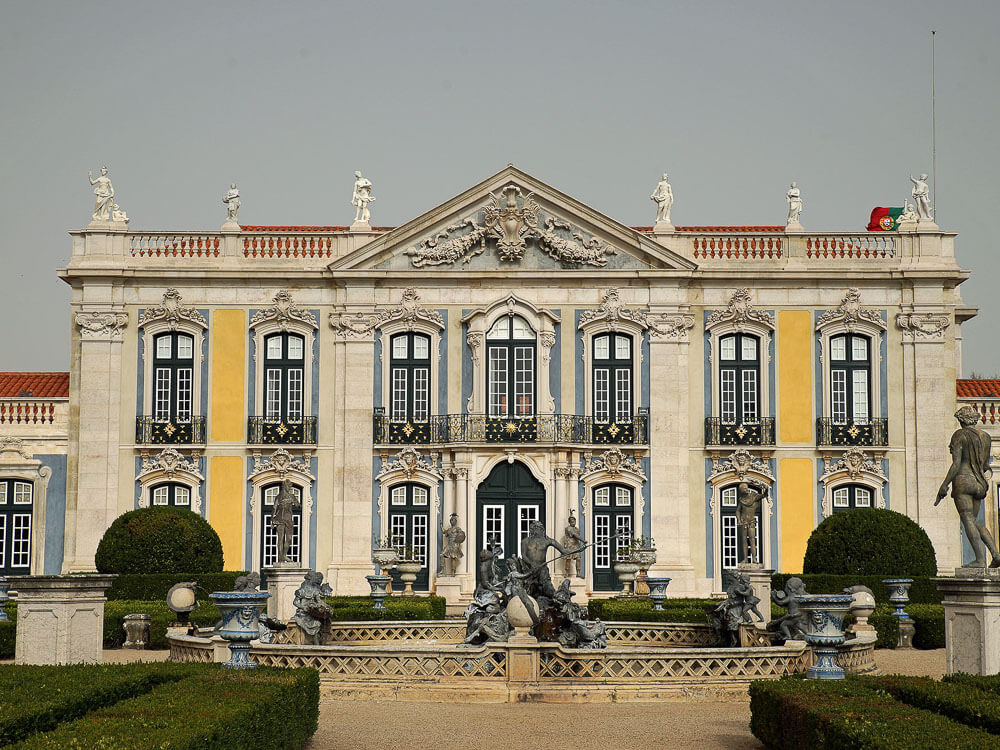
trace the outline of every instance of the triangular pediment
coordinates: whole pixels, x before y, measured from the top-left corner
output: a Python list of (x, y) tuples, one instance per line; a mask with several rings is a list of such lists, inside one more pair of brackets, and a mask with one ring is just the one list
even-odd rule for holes
[(546, 271), (574, 269), (643, 270), (692, 270), (696, 265), (653, 241), (649, 237), (616, 221), (510, 165), (488, 179), (409, 222), (381, 236), (330, 264), (331, 271), (359, 270), (452, 272), (509, 270)]

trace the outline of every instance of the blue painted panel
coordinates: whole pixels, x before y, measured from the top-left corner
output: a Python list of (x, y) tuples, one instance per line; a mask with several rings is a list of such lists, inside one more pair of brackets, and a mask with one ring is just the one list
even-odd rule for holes
[[(778, 500), (779, 494), (778, 481), (781, 479), (776, 479), (771, 494), (773, 504), (769, 527), (770, 539), (772, 540), (770, 552), (770, 563), (769, 567), (774, 570), (778, 570), (779, 551), (779, 525), (780, 509)], [(773, 476), (778, 477), (777, 466), (777, 459), (772, 457), (768, 461), (769, 467)]]
[(437, 375), (438, 385), (438, 410), (439, 414), (445, 414), (449, 413), (447, 396), (448, 392), (448, 342), (449, 338), (448, 317), (448, 309), (438, 309), (437, 311), (443, 318), (445, 326), (441, 333), (440, 352), (439, 366)]
[[(890, 498), (890, 482), (886, 481), (882, 488), (883, 499), (887, 509), (891, 509)], [(881, 462), (882, 473), (887, 477), (889, 477), (889, 462), (888, 458), (883, 458)]]
[[(880, 335), (880, 341), (879, 345), (880, 349), (880, 387), (881, 417), (888, 418), (888, 396), (887, 373), (887, 334), (884, 330)], [(881, 314), (883, 323), (887, 323), (887, 311), (882, 309)]]
[[(470, 347), (467, 345), (462, 345), (461, 374), (461, 394), (460, 413), (464, 414), (468, 413), (468, 404), (473, 392), (473, 384), (474, 372)], [(462, 332), (463, 342), (467, 341), (468, 325), (464, 322), (462, 325)], [(462, 317), (466, 316), (471, 310), (462, 309)], [(485, 342), (483, 346), (484, 351), (479, 354), (485, 358)]]
[(706, 576), (710, 578), (714, 577), (714, 568), (715, 564), (714, 547), (713, 520), (711, 512), (712, 487), (708, 479), (712, 471), (712, 460), (706, 457), (705, 462), (705, 527), (706, 551)]
[[(205, 328), (201, 340), (200, 392), (200, 415), (205, 416), (208, 412), (209, 384), (208, 342), (210, 328)], [(210, 320), (210, 310), (206, 308), (197, 310), (207, 322)], [(142, 345), (142, 339), (140, 336), (140, 348)]]
[[(770, 415), (763, 416), (774, 416), (778, 413), (776, 399), (776, 379), (775, 341), (776, 335), (776, 331), (772, 331), (772, 334), (768, 338), (768, 400), (770, 407)], [(776, 321), (777, 317), (775, 309), (767, 311)], [(779, 434), (776, 431), (775, 435)]]
[[(555, 323), (555, 343), (550, 351), (549, 378), (549, 387), (555, 403), (555, 413), (562, 413), (561, 386), (561, 376), (562, 372), (561, 363), (561, 351), (562, 323)], [(557, 310), (551, 310), (549, 311), (558, 317), (561, 312)]]
[[(308, 565), (310, 569), (316, 570), (318, 529), (317, 528), (317, 509), (318, 503), (317, 499), (318, 485), (318, 480), (311, 481), (311, 495), (313, 499), (312, 507), (310, 513), (309, 520), (310, 534), (309, 532), (310, 552)], [(318, 457), (314, 456), (310, 458), (310, 473), (315, 477), (319, 477), (318, 462)]]
[[(377, 481), (373, 481), (371, 507), (371, 532), (373, 541), (381, 538), (380, 519), (378, 513), (378, 502), (380, 491), (380, 483)], [(373, 456), (372, 463), (372, 476), (374, 477), (378, 475), (382, 468), (382, 461), (380, 456)]]
[[(822, 336), (817, 330), (815, 335), (814, 358), (814, 372), (815, 412), (818, 417), (825, 416), (825, 403), (823, 394)], [(813, 328), (815, 332), (819, 318), (826, 310), (813, 310)]]
[[(66, 502), (67, 468), (67, 455), (35, 454), (33, 458), (52, 471), (48, 484), (46, 496), (43, 562), (43, 574), (48, 575), (60, 574), (63, 560)], [(37, 543), (38, 536), (35, 532), (34, 536)]]
[[(311, 392), (312, 416), (319, 416), (320, 367), (319, 344), (319, 328), (313, 336), (312, 349), (312, 385)], [(313, 309), (309, 311), (319, 326), (321, 319), (319, 309)], [(313, 544), (310, 549), (315, 550), (315, 546)], [(315, 469), (311, 472), (315, 475)]]
[[(136, 384), (136, 415), (142, 415), (144, 386), (144, 379), (145, 369), (143, 364), (144, 360), (144, 337), (140, 334), (137, 341)], [(141, 308), (138, 312), (140, 320), (145, 309)]]
[(383, 398), (382, 365), (382, 339), (377, 330), (374, 339), (373, 380), (373, 406), (378, 409), (384, 405)]
[(650, 345), (648, 332), (644, 332), (641, 337), (641, 356), (640, 372), (641, 384), (640, 403), (636, 405), (650, 407)]
[(587, 412), (585, 401), (586, 387), (584, 368), (584, 344), (583, 338), (579, 333), (580, 319), (586, 310), (576, 309), (574, 313), (574, 328), (569, 334), (573, 339), (575, 383), (575, 414), (584, 416)]
[[(652, 536), (651, 529), (651, 519), (652, 513), (650, 493), (650, 482), (647, 480), (642, 486), (640, 490), (644, 503), (644, 512), (641, 520), (642, 530), (642, 535), (648, 538)], [(640, 461), (642, 469), (646, 476), (649, 477), (651, 472), (651, 462), (649, 456), (645, 456)]]
[(141, 498), (141, 484), (137, 478), (140, 471), (142, 462), (141, 457), (137, 456), (134, 459), (134, 475), (136, 478), (134, 482), (134, 505), (133, 509), (137, 509), (139, 506), (139, 502)]
[[(243, 518), (246, 519), (244, 541), (244, 570), (252, 570), (253, 548), (253, 528), (254, 518), (251, 512), (254, 490), (252, 483), (249, 478), (246, 481), (246, 488), (244, 510)], [(252, 475), (256, 468), (256, 461), (253, 456), (247, 456), (247, 476)]]
[[(712, 416), (712, 396), (713, 392), (712, 379), (712, 367), (710, 359), (711, 349), (711, 337), (710, 332), (705, 328), (703, 338), (704, 342), (703, 351), (703, 372), (704, 414), (706, 418)], [(703, 314), (705, 325), (713, 311), (705, 310)]]

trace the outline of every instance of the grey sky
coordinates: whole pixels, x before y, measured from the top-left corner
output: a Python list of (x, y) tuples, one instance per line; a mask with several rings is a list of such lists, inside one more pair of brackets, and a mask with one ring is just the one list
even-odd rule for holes
[(137, 229), (217, 229), (226, 216), (220, 199), (232, 180), (244, 196), (240, 219), (247, 224), (347, 224), (354, 217), (349, 202), (355, 168), (375, 182), (374, 224), (399, 225), (490, 175), (510, 162), (627, 224), (650, 224), (656, 210), (648, 196), (664, 169), (672, 174), (675, 224), (778, 224), (784, 221), (786, 185), (796, 179), (806, 204), (802, 220), (808, 230), (862, 230), (874, 205), (900, 205), (911, 189), (907, 175), (930, 170), (930, 28), (937, 34), (938, 206), (941, 227), (958, 232), (958, 261), (975, 274), (962, 288), (965, 302), (981, 307), (980, 317), (965, 326), (965, 372), (1000, 373), (1000, 349), (994, 343), (1000, 308), (989, 224), (996, 223), (1000, 58), (995, 38), (1000, 21), (998, 2), (801, 3), (529, 2), (180, 3), (0, 2), (0, 162), (0, 247), (6, 272), (0, 285), (0, 370), (68, 369), (69, 291), (54, 275), (70, 256), (69, 229), (85, 227), (93, 204), (86, 173), (108, 163), (119, 201)]

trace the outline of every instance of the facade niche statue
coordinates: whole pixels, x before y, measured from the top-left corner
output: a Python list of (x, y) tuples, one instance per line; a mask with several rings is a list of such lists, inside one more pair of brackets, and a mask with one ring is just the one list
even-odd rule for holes
[(954, 413), (961, 426), (951, 437), (949, 447), (952, 457), (952, 464), (938, 492), (934, 505), (938, 505), (947, 493), (950, 485), (953, 499), (967, 539), (976, 557), (966, 567), (986, 568), (984, 545), (992, 555), (991, 568), (1000, 567), (1000, 557), (995, 541), (986, 526), (978, 520), (982, 502), (990, 489), (986, 474), (991, 472), (989, 465), (991, 457), (991, 438), (988, 433), (975, 427), (980, 422), (980, 414), (974, 407), (966, 405)]
[(743, 558), (744, 562), (750, 564), (758, 563), (760, 559), (758, 545), (758, 521), (763, 498), (767, 495), (768, 490), (766, 486), (744, 481), (737, 486), (737, 523), (741, 537)]
[(442, 576), (455, 576), (459, 562), (464, 556), (462, 546), (466, 540), (466, 533), (458, 524), (458, 513), (452, 513), (449, 520), (449, 525), (442, 525), (443, 549), (441, 554)]
[(673, 202), (673, 195), (672, 188), (668, 180), (668, 174), (664, 173), (661, 180), (656, 186), (650, 199), (657, 204), (656, 223), (670, 223), (670, 214)]
[(109, 171), (107, 166), (103, 166), (99, 178), (94, 178), (92, 172), (88, 173), (90, 184), (94, 187), (95, 205), (92, 217), (92, 221), (113, 221), (113, 216), (115, 192), (111, 181), (108, 175)]
[(296, 489), (288, 478), (282, 481), (277, 497), (274, 501), (271, 519), (271, 525), (276, 534), (276, 545), (277, 551), (276, 562), (281, 565), (289, 561), (289, 553), (294, 534), (294, 514), (302, 508)]
[(564, 548), (571, 551), (564, 558), (565, 574), (567, 578), (580, 578), (580, 572), (581, 551), (585, 545), (580, 529), (577, 525), (577, 519), (571, 512), (561, 541)]

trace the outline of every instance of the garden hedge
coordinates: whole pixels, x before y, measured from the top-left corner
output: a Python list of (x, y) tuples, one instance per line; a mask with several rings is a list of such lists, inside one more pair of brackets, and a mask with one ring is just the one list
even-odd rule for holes
[[(878, 602), (888, 603), (889, 592), (881, 580), (891, 576), (881, 575), (836, 574), (799, 574), (777, 573), (772, 576), (772, 589), (783, 590), (788, 578), (799, 577), (810, 594), (841, 593), (844, 588), (856, 585), (864, 585), (871, 589)], [(940, 604), (943, 596), (930, 576), (904, 576), (913, 578), (914, 582), (909, 591), (910, 602), (917, 604)]]
[(159, 573), (214, 573), (223, 571), (223, 552), (219, 536), (207, 521), (192, 511), (181, 508), (158, 506), (129, 511), (116, 518), (103, 535), (95, 555), (95, 566), (100, 573), (139, 574), (153, 570)]
[(197, 668), (195, 673), (177, 682), (157, 686), (145, 694), (95, 710), (76, 720), (60, 724), (50, 731), (33, 735), (13, 747), (22, 750), (52, 750), (64, 748), (100, 748), (104, 750), (132, 750), (145, 747), (170, 748), (174, 750), (258, 750), (262, 748), (297, 750), (304, 747), (318, 726), (319, 679), (317, 671), (310, 669), (280, 670), (263, 668), (241, 671), (227, 671), (216, 665), (183, 665)]
[(370, 596), (335, 596), (324, 599), (334, 610), (333, 621), (341, 622), (346, 621), (410, 620), (440, 620), (446, 618), (446, 599), (438, 596), (426, 596), (407, 598), (392, 596), (385, 599), (386, 610), (375, 610)]
[(839, 574), (908, 577), (935, 576), (937, 568), (935, 552), (927, 534), (917, 523), (903, 514), (886, 509), (868, 508), (833, 514), (821, 522), (809, 536), (802, 571), (807, 574)]
[(879, 690), (883, 690), (896, 699), (908, 705), (932, 711), (966, 725), (980, 728), (994, 735), (1000, 734), (1000, 701), (997, 696), (981, 689), (974, 683), (950, 682), (937, 682), (932, 679), (893, 675), (876, 679), (874, 684)]
[[(600, 619), (605, 622), (671, 622), (704, 624), (708, 622), (706, 608), (719, 604), (722, 599), (700, 598), (677, 598), (667, 599), (663, 604), (663, 611), (654, 610), (651, 600), (644, 597), (625, 599), (591, 599), (588, 604), (588, 614), (591, 619)], [(785, 610), (772, 604), (771, 611), (771, 618), (783, 615)], [(769, 612), (762, 602), (758, 607), (766, 618)]]
[[(170, 646), (166, 639), (166, 630), (169, 624), (177, 620), (175, 613), (162, 602), (116, 600), (105, 602), (103, 641), (104, 648), (109, 649), (121, 648), (126, 640), (123, 624), (125, 616), (129, 614), (147, 614), (151, 616), (150, 629), (150, 641), (148, 649), (166, 649)], [(200, 601), (198, 608), (190, 613), (189, 618), (191, 623), (200, 627), (212, 627), (222, 618), (214, 604), (210, 602)]]
[[(936, 712), (948, 710), (945, 706), (955, 695), (943, 691), (934, 711), (909, 705), (893, 698), (885, 685), (879, 685), (879, 678), (849, 678), (844, 681), (815, 681), (796, 678), (786, 678), (778, 681), (755, 681), (750, 685), (751, 732), (771, 750), (799, 750), (803, 748), (836, 748), (840, 750), (871, 748), (882, 750), (911, 750), (946, 747), (950, 750), (976, 750), (998, 746), (997, 738), (982, 729), (967, 725)], [(914, 696), (913, 701), (932, 702)]]
[(942, 678), (942, 682), (966, 685), (995, 695), (1000, 697), (1000, 675), (991, 675), (983, 676), (964, 673), (955, 673)]
[(238, 576), (245, 575), (245, 571), (226, 571), (218, 573), (150, 573), (121, 574), (115, 579), (105, 595), (108, 600), (165, 601), (169, 589), (177, 583), (195, 581), (200, 585), (197, 594), (200, 598), (206, 598), (207, 594), (217, 591), (233, 591)]

